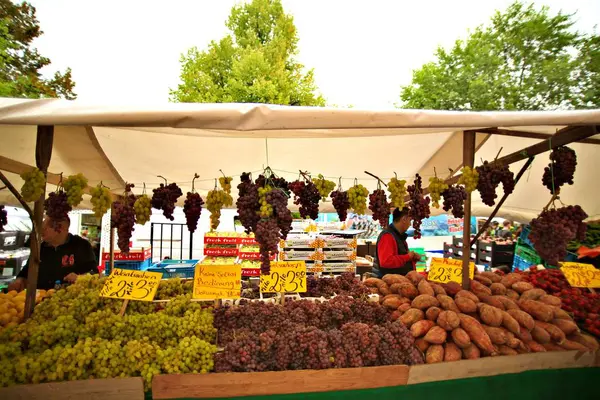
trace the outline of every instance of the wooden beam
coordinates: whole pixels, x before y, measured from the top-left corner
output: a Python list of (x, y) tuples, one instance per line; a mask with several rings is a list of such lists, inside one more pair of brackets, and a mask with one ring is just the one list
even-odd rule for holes
[[(495, 128), (483, 128), (485, 129), (472, 130), (478, 133), (482, 133), (515, 137), (527, 138), (545, 140), (549, 138), (553, 134), (546, 134), (535, 132), (530, 132), (514, 130)], [(588, 138), (578, 142), (580, 143), (600, 145), (600, 139)]]
[(144, 400), (144, 394), (143, 381), (141, 377), (130, 377), (126, 378), (92, 379), (45, 383), (38, 384), (16, 385), (4, 388), (0, 388), (0, 398), (8, 400), (24, 399), (31, 400), (55, 400), (74, 399), (97, 400)]
[[(468, 290), (470, 287), (470, 275), (469, 271), (470, 261), (470, 247), (471, 209), (471, 192), (467, 192), (467, 197), (464, 203), (463, 234), (463, 248), (462, 285), (463, 289)], [(464, 132), (463, 137), (463, 166), (473, 168), (475, 156), (475, 132)]]

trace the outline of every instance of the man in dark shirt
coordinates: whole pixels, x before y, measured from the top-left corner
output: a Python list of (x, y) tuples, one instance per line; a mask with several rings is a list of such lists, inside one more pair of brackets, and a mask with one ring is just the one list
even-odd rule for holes
[[(97, 262), (94, 252), (89, 242), (79, 236), (73, 235), (68, 232), (70, 222), (69, 218), (59, 221), (53, 221), (50, 217), (46, 217), (42, 227), (42, 241), (40, 255), (40, 261), (37, 289), (49, 289), (54, 287), (56, 281), (73, 283), (79, 275), (90, 273), (98, 273)], [(26, 288), (29, 263), (19, 272), (17, 279), (7, 289), (20, 291)]]

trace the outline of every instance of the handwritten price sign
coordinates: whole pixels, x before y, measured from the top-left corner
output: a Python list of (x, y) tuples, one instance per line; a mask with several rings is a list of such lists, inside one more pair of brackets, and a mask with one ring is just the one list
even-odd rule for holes
[(306, 292), (307, 288), (306, 283), (306, 265), (304, 261), (288, 261), (286, 262), (271, 262), (270, 275), (261, 275), (260, 282), (260, 290), (264, 293), (289, 292)]
[(193, 291), (193, 299), (200, 299), (208, 300), (217, 299), (231, 299), (240, 298), (241, 282), (241, 278), (242, 272), (241, 265), (205, 265), (198, 263), (195, 268)]
[(594, 265), (569, 262), (564, 262), (561, 266), (561, 270), (572, 287), (596, 288), (600, 288), (600, 270), (595, 269)]
[(100, 297), (145, 301), (152, 301), (154, 298), (161, 279), (162, 279), (162, 273), (119, 269), (115, 268), (105, 282), (100, 292)]
[[(462, 283), (462, 260), (457, 259), (439, 258), (432, 258), (430, 269), (428, 275), (428, 280), (435, 282), (444, 283), (453, 282)], [(471, 279), (473, 279), (475, 266), (471, 261), (469, 264), (469, 275)]]

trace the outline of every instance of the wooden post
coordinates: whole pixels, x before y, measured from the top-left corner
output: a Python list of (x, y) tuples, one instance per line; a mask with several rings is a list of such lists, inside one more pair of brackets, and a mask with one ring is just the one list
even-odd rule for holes
[(109, 241), (110, 239), (109, 250), (109, 262), (110, 270), (111, 274), (114, 269), (114, 248), (115, 230), (116, 228), (111, 227), (110, 230)]
[[(34, 204), (34, 215), (33, 220), (34, 226), (37, 226), (37, 231), (32, 229), (32, 234), (33, 238), (30, 242), (30, 254), (27, 281), (27, 290), (24, 317), (26, 321), (31, 315), (35, 306), (37, 284), (39, 272), (40, 258), (41, 234), (43, 222), (44, 210), (45, 190), (45, 185), (41, 196)], [(37, 133), (35, 157), (37, 167), (46, 177), (52, 153), (54, 130), (54, 126), (37, 126)]]
[(129, 302), (129, 299), (125, 299), (120, 310), (119, 315), (119, 316), (123, 317), (124, 315)]
[[(463, 289), (468, 290), (470, 286), (469, 266), (470, 262), (470, 248), (471, 208), (471, 193), (468, 191), (464, 206), (463, 238), (463, 255), (462, 278), (462, 285)], [(463, 166), (473, 168), (475, 155), (475, 132), (463, 132)]]

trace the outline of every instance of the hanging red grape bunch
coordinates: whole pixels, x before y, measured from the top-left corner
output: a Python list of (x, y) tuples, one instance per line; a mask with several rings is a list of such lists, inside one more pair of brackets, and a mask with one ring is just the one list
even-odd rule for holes
[(117, 233), (118, 239), (117, 244), (121, 252), (127, 254), (130, 249), (129, 245), (136, 222), (136, 215), (134, 207), (137, 198), (136, 197), (131, 190), (135, 186), (132, 184), (126, 184), (125, 190), (122, 198), (113, 202), (111, 212), (111, 228), (117, 228)]
[(409, 185), (407, 188), (410, 198), (409, 214), (412, 220), (412, 225), (414, 229), (414, 233), (413, 237), (416, 239), (421, 238), (421, 229), (422, 220), (430, 216), (430, 198), (423, 196), (422, 183), (422, 177), (417, 173), (413, 185)]
[(342, 187), (341, 180), (342, 179), (340, 176), (337, 190), (331, 192), (330, 197), (331, 197), (333, 206), (336, 211), (341, 222), (344, 222), (347, 218), (348, 211), (350, 207), (350, 204), (347, 191), (344, 191)]
[(480, 193), (480, 196), (483, 203), (489, 206), (494, 206), (496, 197), (497, 199), (496, 189), (501, 182), (504, 190), (504, 194), (511, 194), (514, 190), (515, 184), (514, 173), (510, 171), (509, 167), (501, 162), (495, 160), (491, 162), (486, 161), (480, 166), (476, 167), (479, 177), (477, 188)]
[(577, 162), (577, 157), (575, 151), (566, 146), (561, 146), (554, 149), (550, 154), (550, 164), (546, 167), (545, 167), (542, 179), (543, 185), (547, 187), (550, 190), (551, 194), (557, 194), (560, 192), (560, 188), (566, 183), (572, 185)]
[(308, 174), (304, 172), (300, 171), (299, 179), (293, 182), (289, 183), (288, 187), (294, 194), (294, 203), (300, 206), (299, 211), (302, 218), (309, 218), (313, 220), (318, 219), (319, 207), (319, 202), (321, 198), (321, 195), (317, 187)]
[(51, 218), (53, 229), (58, 233), (62, 228), (60, 222), (68, 218), (68, 213), (72, 210), (72, 206), (68, 203), (68, 194), (63, 190), (62, 181), (62, 173), (56, 191), (50, 193), (44, 202), (44, 207), (46, 215)]
[(369, 196), (369, 204), (368, 208), (371, 210), (373, 219), (379, 222), (379, 223), (382, 228), (386, 228), (389, 224), (390, 209), (391, 205), (388, 201), (386, 193), (381, 187), (382, 180), (374, 175), (367, 172), (368, 175), (374, 176), (378, 180), (377, 185), (377, 189), (372, 192)]
[(153, 190), (153, 195), (151, 201), (152, 207), (158, 210), (162, 210), (165, 217), (171, 221), (175, 220), (173, 214), (177, 200), (183, 193), (176, 183), (167, 184), (167, 179), (159, 175), (158, 177), (163, 179), (166, 182)]
[(199, 174), (194, 174), (192, 181), (192, 186), (191, 191), (187, 193), (186, 198), (183, 209), (186, 219), (186, 224), (188, 228), (189, 232), (193, 233), (197, 229), (197, 225), (199, 220), (204, 202), (199, 194), (195, 190), (194, 183), (195, 179), (199, 178)]

